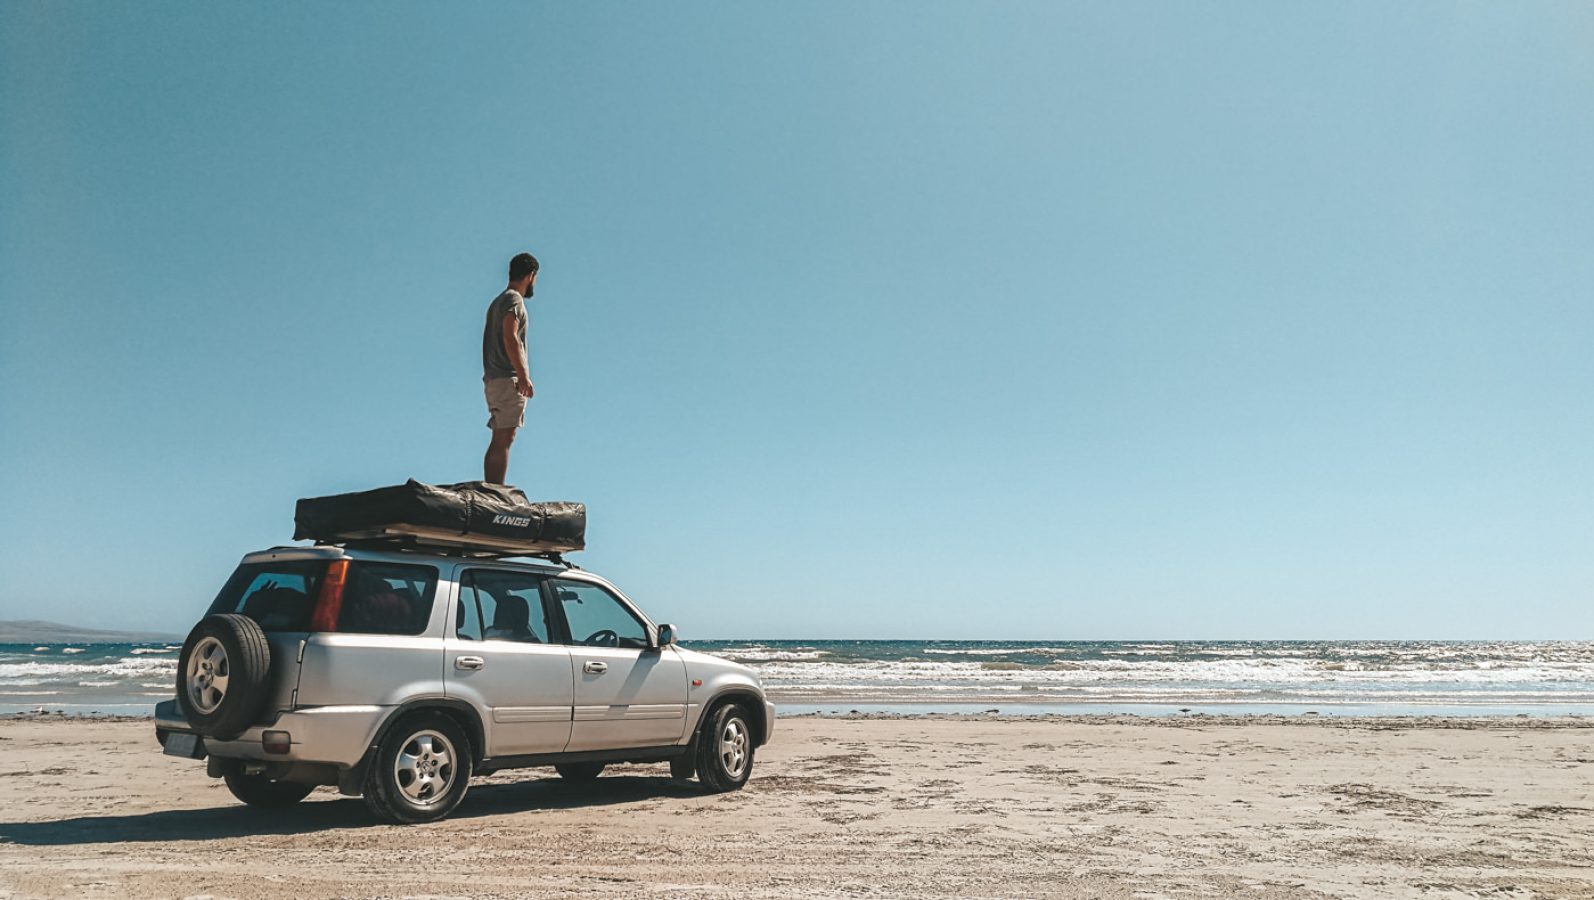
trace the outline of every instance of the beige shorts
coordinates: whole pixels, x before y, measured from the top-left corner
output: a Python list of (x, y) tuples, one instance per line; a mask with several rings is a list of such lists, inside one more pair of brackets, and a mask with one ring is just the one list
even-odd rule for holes
[(486, 426), (492, 429), (518, 428), (524, 424), (524, 411), (528, 400), (517, 391), (518, 378), (513, 376), (506, 378), (495, 378), (484, 381), (484, 393), (490, 416)]

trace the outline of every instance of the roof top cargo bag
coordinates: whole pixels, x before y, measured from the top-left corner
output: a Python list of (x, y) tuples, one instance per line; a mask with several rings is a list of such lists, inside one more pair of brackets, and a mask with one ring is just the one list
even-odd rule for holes
[(294, 538), (329, 543), (372, 542), (457, 549), (498, 554), (549, 554), (584, 549), (585, 504), (570, 502), (530, 502), (519, 488), (479, 481), (435, 486), (410, 479), (406, 484), (347, 494), (301, 499), (296, 504)]

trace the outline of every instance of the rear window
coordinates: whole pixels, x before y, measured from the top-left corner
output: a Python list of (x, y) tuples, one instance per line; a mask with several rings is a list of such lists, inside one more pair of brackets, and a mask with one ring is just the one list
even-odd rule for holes
[(325, 560), (241, 564), (219, 593), (207, 614), (239, 613), (253, 619), (266, 632), (308, 631), (313, 603), (327, 565)]
[[(438, 574), (435, 568), (422, 565), (354, 562), (349, 565), (336, 631), (342, 633), (416, 635), (426, 631), (435, 598)], [(238, 613), (255, 620), (265, 632), (309, 632), (313, 609), (328, 562), (324, 560), (241, 564), (215, 599), (207, 614)]]

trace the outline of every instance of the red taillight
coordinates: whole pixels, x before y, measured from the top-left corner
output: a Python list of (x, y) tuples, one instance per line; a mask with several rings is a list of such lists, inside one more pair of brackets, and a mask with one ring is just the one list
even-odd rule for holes
[(348, 559), (339, 559), (331, 562), (323, 579), (311, 619), (310, 627), (312, 631), (330, 632), (335, 631), (340, 614), (346, 577), (349, 564)]

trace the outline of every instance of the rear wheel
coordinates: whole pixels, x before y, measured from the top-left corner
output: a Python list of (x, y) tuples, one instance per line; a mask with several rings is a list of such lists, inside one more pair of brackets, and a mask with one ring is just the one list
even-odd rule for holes
[(725, 792), (740, 789), (749, 778), (753, 763), (754, 750), (751, 730), (746, 713), (740, 705), (729, 703), (714, 710), (709, 720), (699, 733), (696, 756), (696, 768), (699, 779), (705, 788), (712, 792)]
[(412, 824), (437, 820), (446, 816), (461, 802), (467, 789), (472, 770), (471, 750), (466, 738), (454, 719), (440, 713), (424, 712), (407, 716), (395, 725), (382, 740), (368, 770), (364, 794), (365, 803), (378, 817), (403, 824)]
[(261, 775), (247, 774), (235, 767), (224, 775), (226, 785), (235, 797), (248, 805), (259, 808), (281, 808), (291, 806), (308, 796), (314, 789), (313, 785), (276, 781)]
[(562, 778), (573, 783), (588, 783), (594, 781), (605, 768), (605, 764), (601, 763), (572, 763), (555, 765), (556, 770)]

